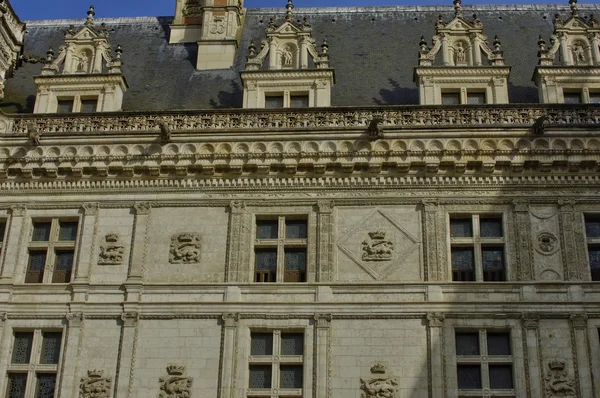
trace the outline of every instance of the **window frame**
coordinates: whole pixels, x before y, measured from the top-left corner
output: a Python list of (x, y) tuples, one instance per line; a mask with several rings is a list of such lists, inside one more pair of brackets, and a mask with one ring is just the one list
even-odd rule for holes
[[(484, 105), (493, 104), (493, 93), (489, 87), (475, 84), (474, 86), (470, 87), (453, 86), (448, 84), (441, 84), (439, 91), (439, 104), (447, 106), (467, 105), (472, 106)], [(445, 94), (451, 94), (455, 95), (458, 94), (459, 100), (459, 104), (447, 104), (447, 105), (443, 103), (443, 98)], [(483, 94), (484, 102), (483, 104), (469, 104), (469, 94)]]
[[(298, 108), (299, 109), (309, 108), (314, 106), (314, 101), (313, 94), (311, 90), (275, 90), (267, 89), (263, 91), (262, 100), (262, 108), (269, 109), (275, 109), (292, 108), (291, 103), (291, 97), (300, 96), (307, 96), (307, 103), (306, 107), (294, 107), (294, 109)], [(266, 97), (282, 97), (282, 108), (276, 107), (267, 108), (266, 103)]]
[[(66, 284), (71, 283), (74, 274), (77, 256), (78, 245), (81, 232), (81, 220), (77, 217), (32, 217), (31, 220), (29, 238), (26, 249), (27, 259), (25, 266), (25, 277), (23, 282), (28, 285), (43, 284)], [(46, 254), (44, 265), (41, 271), (41, 281), (38, 282), (28, 281), (28, 275), (32, 252), (45, 252)], [(55, 277), (60, 274), (60, 270), (57, 270), (59, 252), (73, 252), (73, 257), (70, 273), (67, 282), (54, 281)], [(60, 222), (77, 223), (75, 240), (60, 240)], [(33, 241), (33, 235), (36, 223), (50, 223), (50, 230), (48, 240), (44, 241)]]
[[(55, 394), (56, 396), (59, 385), (59, 379), (63, 358), (64, 350), (66, 342), (66, 334), (63, 328), (42, 327), (44, 328), (13, 328), (10, 343), (9, 351), (7, 358), (6, 384), (3, 388), (9, 398), (10, 378), (11, 374), (26, 374), (26, 384), (25, 397), (37, 396), (38, 378), (38, 374), (54, 374), (56, 379)], [(12, 364), (12, 357), (14, 350), (16, 333), (32, 333), (33, 337), (29, 359), (28, 363), (18, 364)], [(44, 333), (60, 333), (60, 344), (57, 363), (52, 364), (42, 364), (42, 355), (43, 337)]]
[[(463, 212), (455, 212), (449, 211), (446, 218), (448, 242), (448, 262), (450, 281), (458, 283), (473, 282), (496, 283), (504, 283), (510, 281), (508, 246), (508, 224), (505, 212), (489, 212), (491, 211), (479, 212), (475, 211), (467, 213)], [(474, 280), (468, 281), (454, 280), (453, 274), (454, 270), (452, 262), (452, 249), (462, 247), (473, 249), (473, 264)], [(502, 248), (504, 271), (504, 280), (500, 281), (492, 281), (484, 280), (483, 257), (483, 249), (487, 247), (495, 247)], [(502, 225), (502, 237), (481, 237), (481, 218), (496, 218), (500, 220)], [(471, 219), (472, 237), (452, 237), (451, 228), (451, 223), (453, 219)]]
[[(54, 113), (66, 115), (74, 113), (82, 113), (82, 105), (83, 101), (89, 101), (96, 100), (96, 109), (92, 112), (86, 112), (89, 113), (95, 113), (100, 112), (99, 106), (100, 104), (100, 95), (90, 95), (86, 94), (82, 95), (77, 94), (73, 95), (57, 95), (55, 101), (56, 106), (55, 107), (56, 111)], [(60, 112), (60, 108), (59, 101), (68, 101), (72, 102), (72, 108), (70, 112)]]
[[(600, 96), (600, 88), (596, 86), (592, 87), (587, 86), (583, 85), (568, 85), (560, 88), (559, 95), (559, 102), (565, 104), (565, 94), (579, 94), (580, 103), (571, 103), (568, 105), (575, 105), (590, 104), (592, 95), (596, 97)], [(594, 102), (595, 105), (599, 102)]]

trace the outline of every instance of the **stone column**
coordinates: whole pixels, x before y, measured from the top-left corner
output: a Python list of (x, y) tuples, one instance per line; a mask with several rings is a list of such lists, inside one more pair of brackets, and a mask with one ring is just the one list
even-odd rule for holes
[(442, 338), (445, 315), (442, 313), (427, 313), (428, 329), (428, 345), (430, 369), (431, 380), (429, 381), (431, 388), (432, 398), (444, 398), (444, 385), (445, 369), (443, 369), (443, 354), (444, 356)]
[[(1, 270), (1, 279), (6, 281), (12, 279), (13, 283), (18, 281), (14, 281), (14, 271), (19, 263), (24, 241), (27, 232), (27, 228), (24, 228), (24, 222), (27, 209), (25, 205), (18, 204), (11, 206), (11, 215), (6, 235), (7, 242)], [(17, 282), (24, 282), (22, 280)]]
[(319, 201), (318, 206), (317, 237), (317, 263), (316, 282), (331, 282), (333, 278), (333, 259), (334, 243), (333, 232), (334, 226), (333, 213), (334, 203), (330, 201)]
[(589, 352), (588, 349), (589, 345), (587, 329), (588, 327), (588, 318), (586, 314), (573, 314), (570, 316), (571, 332), (571, 341), (574, 346), (575, 351), (574, 365), (577, 372), (578, 372), (579, 388), (581, 398), (593, 398), (594, 394), (592, 390), (592, 377), (591, 373)]
[(238, 359), (236, 354), (237, 352), (239, 319), (239, 314), (235, 313), (224, 313), (222, 316), (222, 344), (223, 350), (221, 354), (222, 368), (220, 386), (221, 389), (219, 397), (224, 398), (233, 398), (237, 395), (235, 389), (237, 376), (236, 372)]
[(63, 367), (60, 371), (59, 397), (78, 397), (78, 381), (83, 327), (85, 318), (83, 312), (75, 312), (66, 314), (67, 326), (67, 335), (65, 339), (65, 345), (64, 356), (62, 360)]
[(90, 269), (92, 265), (95, 245), (96, 233), (96, 227), (99, 210), (99, 203), (87, 203), (82, 205), (82, 209), (83, 213), (80, 238), (78, 244), (78, 257), (76, 263), (75, 275), (73, 282), (89, 282), (89, 277)]
[(228, 253), (225, 276), (225, 282), (247, 282), (247, 276), (241, 271), (246, 268), (242, 266), (244, 260), (245, 240), (244, 227), (246, 206), (244, 201), (232, 201), (229, 206), (230, 212), (229, 218), (228, 239)]
[(314, 319), (316, 342), (314, 348), (314, 358), (313, 373), (316, 378), (313, 382), (316, 387), (316, 398), (328, 398), (332, 397), (331, 375), (330, 372), (331, 354), (329, 347), (331, 343), (330, 339), (332, 314), (315, 314)]
[(526, 385), (527, 391), (527, 396), (532, 397), (544, 397), (543, 393), (542, 376), (543, 372), (542, 365), (540, 361), (539, 340), (539, 316), (534, 313), (524, 313), (522, 317), (523, 336), (524, 340), (523, 344), (525, 351), (525, 371), (529, 374), (529, 378), (525, 377), (530, 383)]
[(424, 281), (443, 281), (445, 278), (445, 273), (438, 257), (438, 252), (442, 236), (438, 235), (438, 230), (437, 219), (439, 215), (439, 208), (438, 203), (422, 201), (424, 212), (423, 220), (424, 254)]
[(600, 34), (598, 33), (592, 33), (591, 35), (590, 33), (592, 45), (592, 53), (593, 65), (600, 65)]
[(131, 302), (139, 300), (145, 266), (147, 250), (148, 228), (151, 215), (151, 204), (147, 202), (134, 203), (135, 215), (133, 227), (127, 280), (125, 285), (126, 293), (126, 301)]
[(579, 265), (581, 262), (582, 253), (578, 253), (576, 249), (574, 230), (574, 201), (561, 201), (559, 203), (559, 226), (561, 234), (560, 236), (563, 264), (563, 272), (565, 280), (582, 280), (583, 276)]
[(563, 33), (559, 33), (560, 46), (561, 58), (563, 60), (563, 64), (566, 65), (573, 65), (573, 61), (571, 55), (571, 53), (568, 48), (566, 35)]
[(517, 280), (530, 281), (535, 279), (535, 273), (533, 267), (532, 258), (531, 235), (531, 224), (529, 212), (529, 202), (525, 200), (513, 200), (514, 222), (513, 235), (515, 238), (516, 261), (514, 263), (516, 268), (511, 270), (510, 280)]
[(115, 378), (115, 389), (114, 396), (120, 398), (128, 398), (133, 396), (133, 388), (135, 365), (135, 358), (137, 346), (139, 319), (138, 313), (132, 312), (121, 314), (122, 325), (117, 366), (117, 370)]

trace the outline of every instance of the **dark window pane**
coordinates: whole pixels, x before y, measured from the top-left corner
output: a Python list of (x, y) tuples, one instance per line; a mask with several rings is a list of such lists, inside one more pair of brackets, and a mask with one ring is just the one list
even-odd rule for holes
[(11, 364), (28, 364), (30, 360), (33, 338), (33, 332), (16, 332), (13, 346), (13, 350)]
[(459, 218), (455, 219), (450, 219), (450, 227), (451, 237), (472, 237), (473, 235), (472, 226), (472, 222), (471, 218)]
[(484, 270), (491, 270), (504, 269), (503, 248), (499, 247), (482, 247), (482, 252), (483, 266)]
[(96, 99), (91, 99), (89, 100), (81, 100), (81, 112), (84, 113), (91, 113), (96, 112), (97, 108), (98, 100)]
[(51, 227), (51, 223), (49, 222), (36, 222), (32, 225), (34, 226), (32, 238), (32, 241), (48, 241), (50, 236)]
[(600, 93), (595, 93), (589, 92), (590, 100), (589, 102), (593, 104), (599, 104), (600, 102)]
[(474, 259), (473, 248), (456, 247), (452, 247), (451, 252), (451, 256), (453, 275), (453, 280), (458, 281), (475, 281), (474, 268)]
[(455, 334), (456, 338), (456, 355), (461, 356), (475, 356), (480, 354), (479, 345), (479, 333), (475, 332), (459, 332)]
[(277, 263), (277, 249), (258, 249), (255, 251), (256, 259), (256, 270), (263, 270), (276, 271)]
[(457, 365), (458, 387), (460, 389), (482, 389), (481, 376), (481, 370), (480, 365)]
[(306, 220), (286, 220), (285, 225), (286, 223), (286, 239), (307, 239), (307, 224)]
[(0, 225), (0, 243), (4, 241), (4, 239), (6, 224), (3, 222), (1, 222)]
[(78, 222), (70, 222), (60, 221), (59, 226), (60, 224), (59, 235), (59, 241), (75, 241), (77, 236), (77, 232)]
[(593, 281), (600, 281), (600, 246), (595, 246), (588, 246), (588, 253), (592, 278)]
[(278, 239), (278, 220), (257, 220), (257, 239)]
[(306, 249), (285, 249), (285, 270), (293, 270), (303, 272), (306, 270)]
[(8, 398), (25, 398), (25, 392), (27, 380), (27, 374), (17, 373), (9, 373), (8, 378)]
[(42, 283), (43, 279), (44, 270), (46, 261), (46, 250), (42, 251), (30, 251), (28, 269), (27, 268), (25, 283)]
[(493, 333), (487, 332), (487, 337), (488, 355), (511, 355), (510, 334), (508, 333)]
[(503, 236), (502, 227), (502, 220), (499, 218), (480, 218), (481, 236), (485, 238), (498, 238)]
[(292, 108), (305, 108), (309, 106), (309, 96), (307, 95), (291, 95), (290, 98), (290, 104)]
[(56, 374), (47, 374), (37, 373), (37, 379), (36, 398), (54, 398), (54, 393), (56, 386)]
[(297, 389), (302, 388), (303, 369), (302, 365), (281, 365), (280, 370), (281, 376), (280, 380), (281, 388), (286, 389), (292, 388)]
[(282, 108), (283, 106), (283, 97), (282, 95), (280, 96), (266, 96), (265, 99), (265, 108)]
[(460, 93), (442, 93), (442, 104), (445, 105), (459, 105), (460, 103)]
[(565, 92), (564, 95), (564, 103), (567, 104), (579, 104), (582, 102), (581, 97), (581, 93), (579, 92), (571, 92), (569, 93)]
[(600, 217), (586, 217), (585, 220), (586, 233), (587, 237), (592, 238), (600, 238)]
[(273, 337), (272, 333), (251, 333), (251, 355), (272, 355), (273, 341)]
[(43, 335), (42, 349), (40, 361), (41, 364), (58, 364), (60, 353), (62, 333), (58, 332), (44, 332)]
[(490, 387), (493, 389), (513, 389), (512, 365), (495, 365), (489, 364)]
[(282, 333), (281, 337), (282, 339), (281, 355), (303, 355), (304, 334), (300, 333)]
[(470, 105), (476, 105), (485, 104), (486, 102), (486, 96), (484, 92), (477, 93), (469, 93), (468, 91), (467, 96), (467, 103)]
[(74, 101), (72, 99), (70, 100), (58, 100), (58, 107), (57, 111), (59, 114), (72, 113), (73, 109), (73, 105)]
[(54, 272), (53, 271), (52, 283), (69, 283), (71, 278), (71, 274), (73, 265), (73, 259), (74, 255), (73, 251), (60, 251), (56, 250), (56, 262)]
[(254, 389), (266, 389), (271, 388), (271, 384), (272, 370), (271, 365), (250, 365), (249, 367), (250, 373), (249, 388)]

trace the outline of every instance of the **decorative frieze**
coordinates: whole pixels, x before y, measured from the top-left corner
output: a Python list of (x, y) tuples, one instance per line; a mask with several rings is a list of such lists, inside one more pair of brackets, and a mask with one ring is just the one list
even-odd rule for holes
[(124, 260), (125, 245), (119, 243), (120, 237), (118, 233), (108, 233), (104, 238), (104, 244), (100, 245), (100, 250), (98, 264), (101, 265), (121, 265)]
[(192, 384), (193, 380), (191, 377), (185, 376), (186, 369), (184, 365), (176, 364), (169, 364), (167, 367), (167, 375), (159, 378), (160, 387), (160, 391), (157, 398), (192, 398)]
[(171, 236), (171, 243), (169, 253), (169, 262), (172, 264), (191, 264), (200, 262), (201, 238), (199, 234), (191, 233), (182, 233)]
[(79, 398), (110, 398), (112, 383), (112, 378), (108, 376), (104, 376), (104, 370), (95, 369), (87, 371), (87, 375), (81, 378), (79, 390)]

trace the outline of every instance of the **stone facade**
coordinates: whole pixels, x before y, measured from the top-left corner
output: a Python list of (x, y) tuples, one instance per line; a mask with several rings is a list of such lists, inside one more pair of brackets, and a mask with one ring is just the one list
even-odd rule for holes
[[(600, 242), (599, 157), (600, 107), (592, 104), (488, 104), (484, 106), (376, 106), (336, 107), (334, 96), (329, 107), (314, 109), (231, 109), (93, 114), (0, 114), (0, 223), (3, 227), (0, 270), (0, 395), (34, 397), (42, 393), (63, 398), (457, 398), (462, 397), (599, 398), (600, 386), (595, 377), (600, 366), (600, 274), (597, 267)], [(177, 2), (178, 34), (186, 35), (202, 15), (203, 2)], [(459, 0), (445, 12), (463, 12)], [(483, 66), (466, 65), (466, 73)]]

